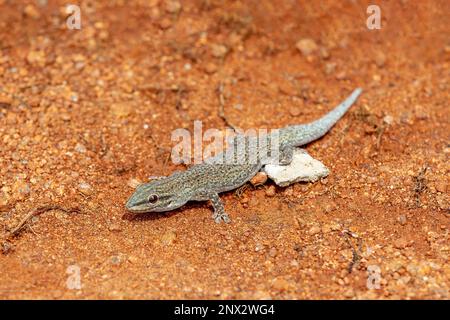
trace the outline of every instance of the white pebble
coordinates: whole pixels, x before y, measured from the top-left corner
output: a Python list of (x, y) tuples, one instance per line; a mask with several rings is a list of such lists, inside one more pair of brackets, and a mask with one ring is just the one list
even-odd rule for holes
[(307, 182), (313, 182), (325, 177), (329, 174), (329, 169), (319, 161), (311, 157), (304, 149), (296, 148), (294, 151), (292, 162), (288, 165), (266, 165), (264, 169), (263, 169), (272, 180), (278, 185), (284, 187), (300, 181)]

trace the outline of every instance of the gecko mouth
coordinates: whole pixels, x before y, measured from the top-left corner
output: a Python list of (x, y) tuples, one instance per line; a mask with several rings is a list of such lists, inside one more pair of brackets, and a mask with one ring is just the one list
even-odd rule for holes
[(172, 201), (169, 201), (164, 207), (156, 206), (152, 207), (146, 206), (149, 204), (146, 202), (142, 202), (134, 203), (131, 198), (126, 204), (125, 206), (128, 211), (135, 213), (142, 213), (159, 212), (163, 212), (167, 211), (172, 210)]

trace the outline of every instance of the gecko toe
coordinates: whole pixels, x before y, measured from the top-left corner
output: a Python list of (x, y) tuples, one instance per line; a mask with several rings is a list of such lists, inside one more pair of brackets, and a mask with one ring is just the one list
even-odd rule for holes
[(213, 214), (213, 218), (216, 223), (221, 223), (223, 221), (225, 223), (229, 223), (232, 221), (226, 213), (222, 213), (220, 214)]

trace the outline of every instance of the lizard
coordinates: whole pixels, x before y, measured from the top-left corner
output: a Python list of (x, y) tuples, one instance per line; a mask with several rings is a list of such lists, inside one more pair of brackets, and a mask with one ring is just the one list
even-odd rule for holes
[[(312, 122), (305, 124), (287, 126), (276, 131), (276, 137), (272, 132), (267, 134), (265, 142), (257, 142), (255, 137), (237, 135), (231, 144), (224, 152), (182, 171), (177, 171), (169, 176), (156, 179), (138, 186), (125, 205), (126, 209), (133, 213), (163, 212), (170, 211), (181, 207), (189, 201), (205, 201), (210, 200), (213, 207), (213, 220), (218, 223), (222, 222), (229, 223), (230, 219), (219, 196), (220, 193), (238, 188), (248, 181), (267, 164), (272, 163), (287, 165), (291, 161), (294, 148), (307, 144), (324, 136), (347, 111), (362, 92), (362, 88), (357, 88), (341, 103), (324, 116)], [(243, 152), (236, 152), (236, 145), (244, 146)], [(274, 148), (273, 141), (278, 142)], [(235, 161), (237, 157), (240, 157), (239, 161)]]

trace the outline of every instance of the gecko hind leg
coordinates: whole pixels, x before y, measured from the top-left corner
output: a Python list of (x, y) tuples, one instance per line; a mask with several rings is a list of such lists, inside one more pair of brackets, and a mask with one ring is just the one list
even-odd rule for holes
[(225, 211), (223, 203), (217, 193), (211, 193), (210, 195), (209, 193), (209, 198), (213, 206), (214, 212), (212, 216), (216, 223), (224, 222), (227, 223), (231, 222), (231, 220), (228, 215)]

